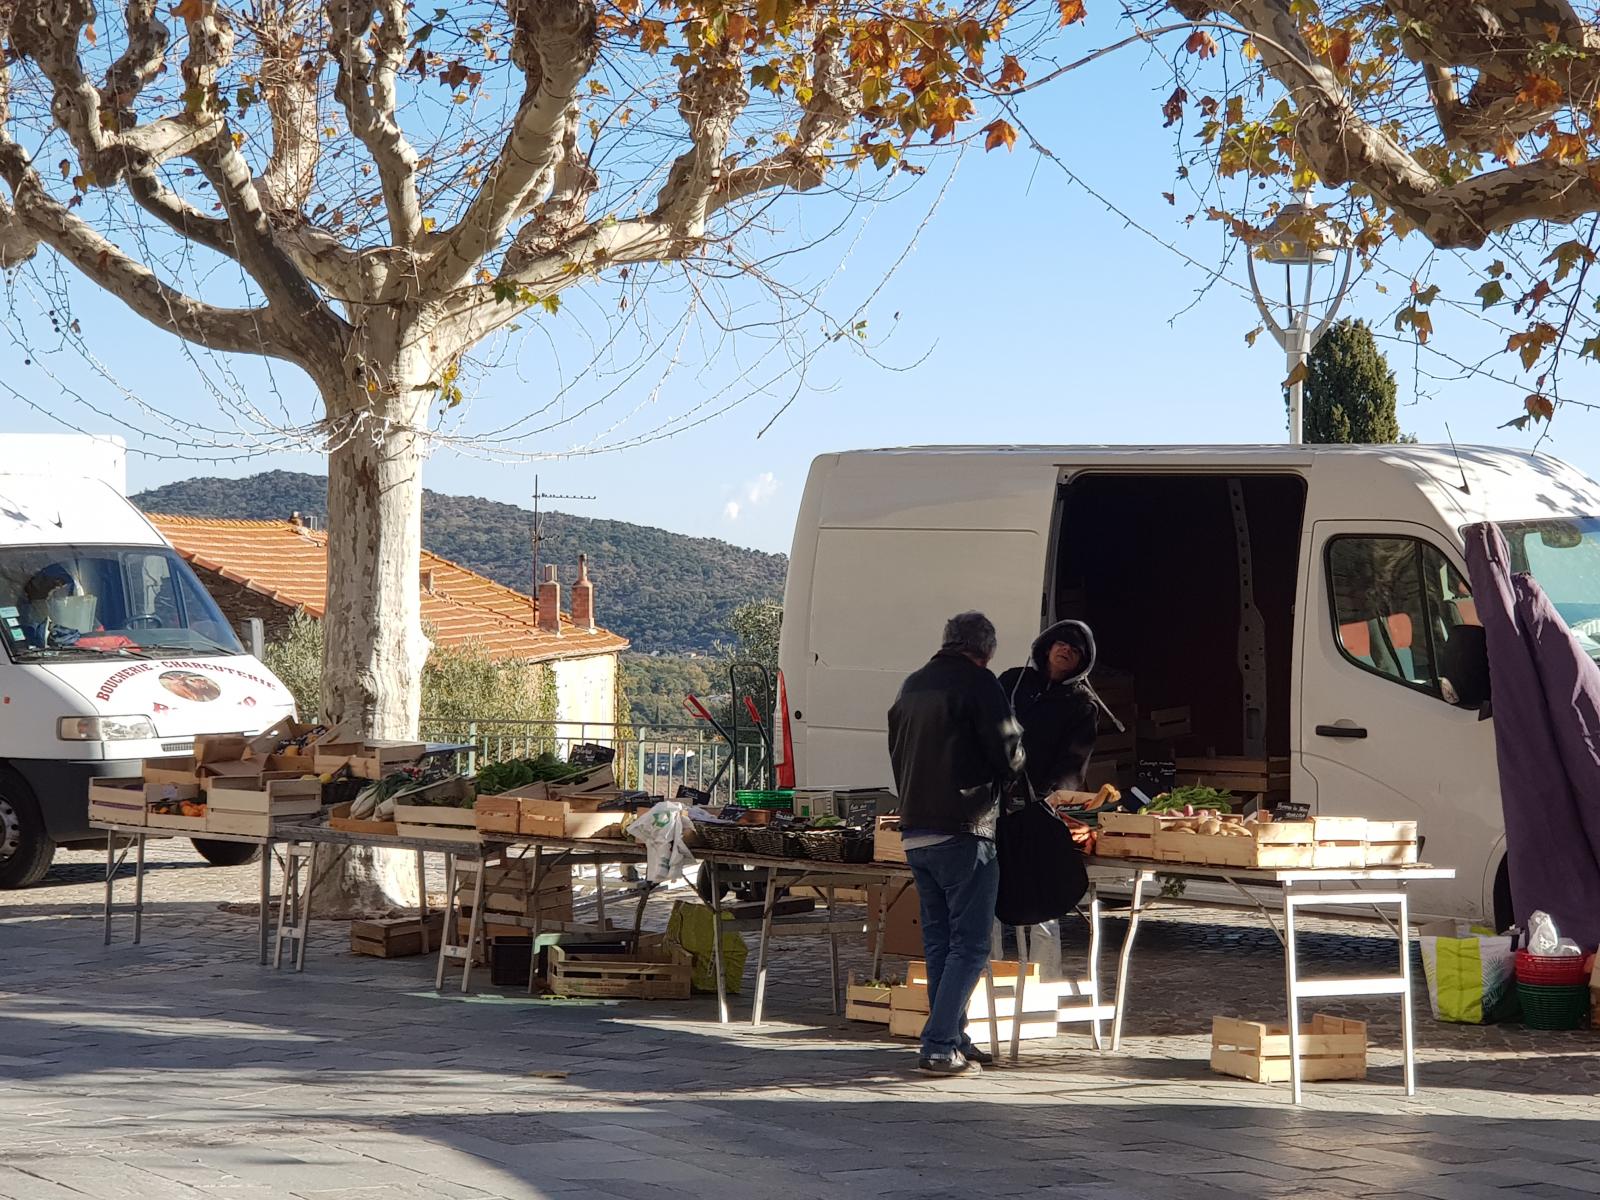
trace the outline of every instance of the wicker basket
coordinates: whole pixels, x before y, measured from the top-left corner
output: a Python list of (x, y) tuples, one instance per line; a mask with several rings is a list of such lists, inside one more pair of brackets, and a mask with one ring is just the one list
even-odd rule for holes
[(844, 863), (869, 863), (873, 856), (873, 837), (853, 830), (836, 829), (809, 831), (795, 835), (803, 846), (807, 857), (817, 860)]
[(1517, 990), (1522, 1009), (1524, 1025), (1529, 1028), (1545, 1030), (1568, 1030), (1582, 1028), (1589, 1022), (1590, 997), (1587, 985), (1539, 985), (1519, 982)]
[(799, 836), (791, 831), (770, 826), (748, 828), (745, 832), (746, 847), (752, 853), (772, 857), (804, 857), (803, 851), (798, 844)]
[(696, 828), (707, 846), (714, 851), (729, 852), (741, 852), (747, 849), (747, 829), (738, 825), (703, 822), (696, 824)]

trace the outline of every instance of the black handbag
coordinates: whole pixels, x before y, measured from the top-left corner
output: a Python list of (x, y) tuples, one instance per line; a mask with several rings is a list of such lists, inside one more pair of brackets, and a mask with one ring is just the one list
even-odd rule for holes
[(1000, 875), (994, 915), (1005, 926), (1032, 926), (1071, 914), (1088, 889), (1088, 879), (1082, 856), (1068, 828), (1044, 802), (1030, 796), (1025, 802), (998, 817), (995, 837)]

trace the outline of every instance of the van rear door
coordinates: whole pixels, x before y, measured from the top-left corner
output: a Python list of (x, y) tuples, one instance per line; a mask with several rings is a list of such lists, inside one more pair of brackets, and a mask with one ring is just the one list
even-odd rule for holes
[(1298, 692), (1300, 771), (1296, 777), (1296, 800), (1311, 800), (1317, 813), (1420, 821), (1427, 861), (1458, 869), (1456, 882), (1416, 886), (1419, 912), (1482, 916), (1484, 876), (1501, 835), (1493, 727), (1475, 711), (1451, 704), (1437, 664), (1454, 626), (1476, 622), (1459, 553), (1430, 528), (1413, 523), (1319, 521), (1313, 524), (1302, 592)]

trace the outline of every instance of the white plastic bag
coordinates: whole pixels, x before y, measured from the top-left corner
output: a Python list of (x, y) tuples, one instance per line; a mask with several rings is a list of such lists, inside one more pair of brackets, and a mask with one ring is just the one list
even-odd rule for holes
[(680, 801), (661, 801), (634, 820), (628, 827), (628, 834), (647, 848), (646, 879), (652, 883), (662, 883), (681, 873), (686, 866), (695, 861), (684, 842), (683, 831), (688, 809)]
[(1537, 910), (1529, 919), (1527, 950), (1536, 956), (1575, 956), (1583, 954), (1582, 948), (1569, 939), (1561, 937), (1554, 921), (1549, 915)]

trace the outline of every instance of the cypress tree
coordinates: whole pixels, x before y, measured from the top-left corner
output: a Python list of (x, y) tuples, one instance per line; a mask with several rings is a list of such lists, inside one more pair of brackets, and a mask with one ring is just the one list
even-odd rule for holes
[(1304, 441), (1319, 444), (1384, 444), (1409, 440), (1401, 434), (1396, 414), (1396, 380), (1370, 329), (1363, 321), (1346, 319), (1333, 324), (1310, 354), (1304, 389)]

